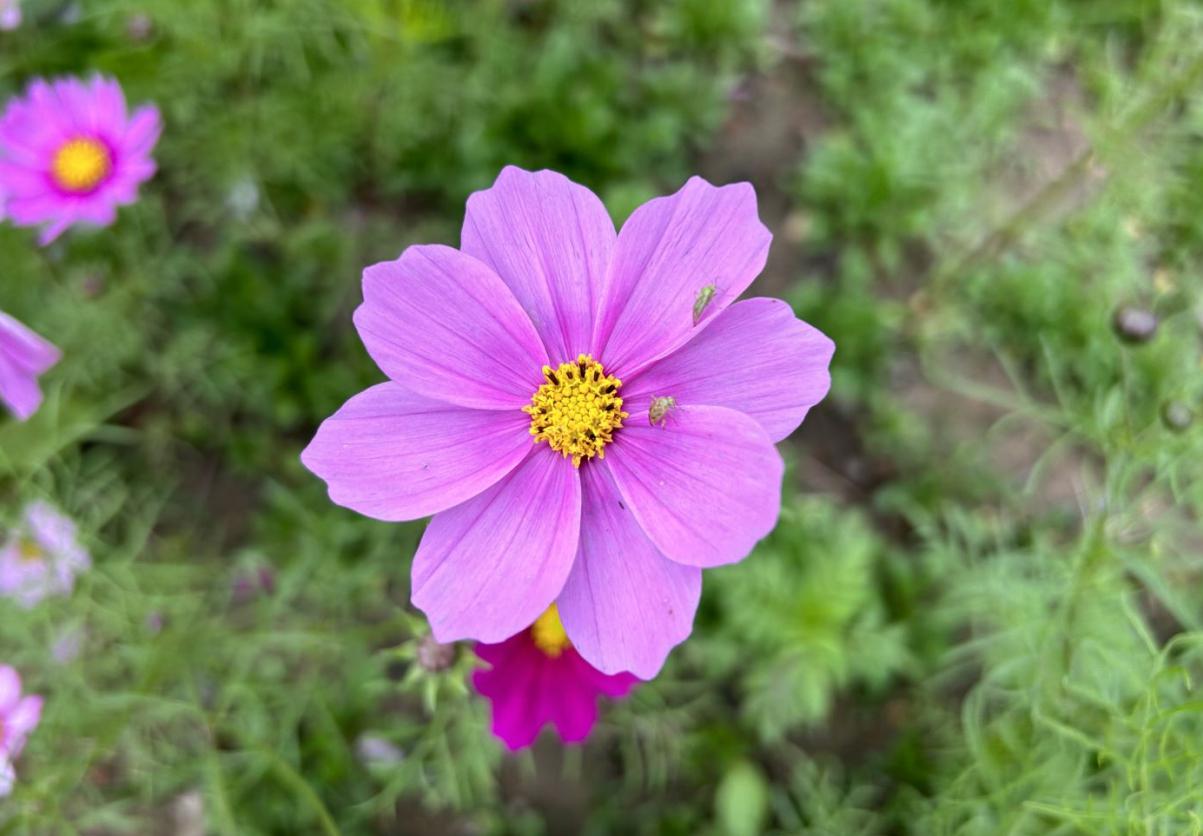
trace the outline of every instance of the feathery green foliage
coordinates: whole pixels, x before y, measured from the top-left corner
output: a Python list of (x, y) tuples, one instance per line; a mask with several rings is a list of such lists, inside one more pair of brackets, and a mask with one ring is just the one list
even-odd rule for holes
[[(23, 501), (47, 497), (76, 516), (97, 563), (72, 594), (26, 610), (0, 600), (0, 653), (48, 703), (0, 814), (3, 833), (440, 833), (1203, 834), (1203, 533), (1203, 282), (1203, 5), (1185, 0), (676, 0), (651, 5), (630, 0), (192, 0), (25, 0), (25, 26), (0, 36), (0, 97), (39, 75), (108, 73), (165, 113), (158, 175), (111, 229), (73, 232), (43, 251), (29, 231), (0, 224), (0, 305), (64, 348), (42, 411), (28, 424), (0, 420), (0, 526), (14, 523)], [(760, 292), (780, 295), (837, 342), (832, 393), (788, 444), (787, 497), (778, 528), (744, 563), (708, 573), (695, 631), (654, 682), (606, 709), (591, 742), (578, 750), (543, 741), (533, 752), (509, 757), (487, 733), (487, 707), (465, 686), (474, 658), (465, 645), (439, 665), (424, 664), (426, 625), (408, 605), (409, 562), (423, 525), (383, 525), (334, 506), (296, 458), (320, 419), (379, 376), (350, 326), (361, 268), (422, 240), (457, 244), (464, 199), (507, 163), (558, 169), (599, 192), (619, 222), (646, 197), (673, 190), (689, 174), (754, 181), (776, 243)], [(1124, 305), (1154, 311), (1160, 326), (1147, 344), (1120, 341), (1112, 317)]]

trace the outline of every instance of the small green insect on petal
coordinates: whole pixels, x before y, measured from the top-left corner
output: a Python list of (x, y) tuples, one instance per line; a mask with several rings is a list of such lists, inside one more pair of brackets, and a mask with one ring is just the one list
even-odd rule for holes
[(709, 284), (704, 286), (699, 290), (693, 305), (693, 325), (696, 327), (699, 323), (706, 309), (716, 296), (717, 288), (715, 284)]

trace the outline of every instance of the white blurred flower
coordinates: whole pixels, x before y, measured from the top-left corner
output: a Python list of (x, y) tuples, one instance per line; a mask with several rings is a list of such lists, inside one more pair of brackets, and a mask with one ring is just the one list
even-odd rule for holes
[(355, 743), (355, 751), (361, 763), (365, 765), (377, 764), (390, 765), (398, 763), (405, 757), (401, 749), (391, 742), (379, 736), (368, 734), (363, 734), (358, 737)]
[(228, 191), (225, 202), (227, 208), (236, 220), (245, 221), (251, 217), (259, 205), (260, 192), (256, 183), (248, 177), (244, 177), (233, 184)]

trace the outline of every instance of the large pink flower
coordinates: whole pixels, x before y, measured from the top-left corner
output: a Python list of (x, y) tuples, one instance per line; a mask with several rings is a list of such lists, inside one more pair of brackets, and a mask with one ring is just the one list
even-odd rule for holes
[(15, 776), (11, 764), (20, 754), (29, 735), (39, 724), (43, 705), (42, 697), (34, 695), (22, 695), (22, 684), (18, 671), (7, 665), (0, 665), (0, 797), (7, 795), (11, 790)]
[(606, 673), (626, 671), (651, 679), (672, 647), (689, 635), (700, 593), (702, 568), (739, 561), (772, 529), (778, 516), (783, 465), (775, 447), (827, 392), (833, 343), (776, 299), (736, 301), (765, 264), (771, 236), (757, 217), (755, 194), (748, 183), (717, 187), (694, 177), (676, 194), (649, 201), (618, 232), (596, 195), (553, 171), (531, 173), (510, 167), (468, 202), (460, 250), (434, 245), (411, 246), (396, 260), (364, 271), (364, 302), (354, 320), (367, 349), (390, 380), (356, 395), (323, 424), (301, 459), (328, 484), (331, 500), (377, 519), (399, 521), (434, 514), (413, 561), (412, 596), (441, 642), (470, 638), (495, 644), (523, 630), (555, 601), (572, 644), (589, 663)]
[(492, 730), (512, 751), (531, 745), (545, 725), (552, 724), (562, 740), (568, 743), (585, 741), (597, 720), (597, 701), (600, 696), (624, 697), (639, 680), (628, 672), (608, 676), (588, 664), (570, 644), (554, 604), (529, 628), (499, 644), (477, 644), (474, 652), (492, 668), (474, 672), (472, 681), (475, 688), (492, 702)]
[(0, 401), (20, 420), (25, 420), (34, 414), (40, 406), (43, 398), (38, 381), (39, 376), (55, 365), (61, 358), (61, 353), (56, 347), (36, 334), (14, 318), (0, 311)]
[(117, 81), (96, 76), (86, 81), (69, 78), (49, 82), (40, 79), (32, 82), (24, 96), (10, 101), (0, 121), (0, 194), (4, 194), (7, 214), (14, 223), (24, 226), (45, 225), (39, 240), (46, 245), (74, 223), (86, 223), (104, 226), (114, 222), (117, 206), (135, 201), (139, 185), (153, 175), (156, 166), (150, 154), (161, 130), (159, 112), (153, 105), (144, 105), (128, 115), (123, 91)]

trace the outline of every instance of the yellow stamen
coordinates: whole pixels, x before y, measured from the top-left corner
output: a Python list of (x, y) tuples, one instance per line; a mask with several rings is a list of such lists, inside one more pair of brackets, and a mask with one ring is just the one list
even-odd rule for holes
[(65, 191), (83, 193), (91, 191), (109, 174), (112, 164), (110, 150), (102, 143), (94, 139), (78, 138), (69, 141), (60, 147), (54, 156), (51, 166), (51, 174), (57, 185)]
[(536, 646), (547, 656), (553, 658), (558, 658), (566, 648), (571, 646), (559, 616), (557, 607), (554, 602), (535, 622), (530, 629), (532, 638)]
[(572, 458), (574, 467), (579, 467), (583, 459), (595, 457), (604, 458), (604, 447), (613, 440), (613, 432), (622, 427), (622, 420), (629, 416), (621, 410), (623, 400), (617, 395), (622, 381), (606, 374), (601, 364), (593, 360), (591, 356), (581, 354), (574, 363), (561, 363), (556, 371), (545, 365), (542, 370), (546, 381), (533, 395), (530, 405), (522, 409), (532, 416), (530, 432), (537, 443), (545, 440), (553, 450)]
[(42, 560), (44, 556), (43, 550), (32, 538), (22, 536), (18, 541), (17, 547), (19, 555), (23, 561), (30, 562), (36, 562)]

